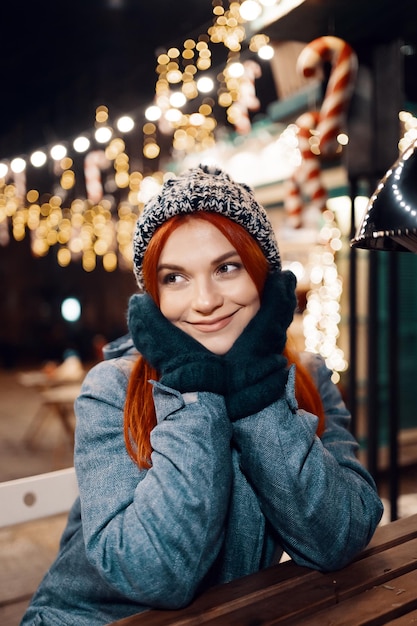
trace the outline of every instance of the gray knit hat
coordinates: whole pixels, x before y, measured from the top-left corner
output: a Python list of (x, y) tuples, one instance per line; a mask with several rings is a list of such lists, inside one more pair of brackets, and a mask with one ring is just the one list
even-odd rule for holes
[(160, 192), (147, 203), (137, 222), (133, 241), (134, 253), (134, 271), (139, 288), (143, 290), (144, 286), (142, 267), (144, 255), (151, 238), (159, 226), (175, 215), (188, 214), (203, 211), (219, 213), (238, 223), (249, 232), (259, 244), (273, 271), (281, 271), (281, 263), (279, 251), (273, 228), (265, 209), (257, 202), (250, 187), (243, 183), (236, 183), (222, 170), (201, 165), (177, 177), (173, 177), (165, 182)]

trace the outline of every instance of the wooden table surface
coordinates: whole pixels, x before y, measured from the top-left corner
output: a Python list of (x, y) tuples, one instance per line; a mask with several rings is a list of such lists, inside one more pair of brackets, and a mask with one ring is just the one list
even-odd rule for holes
[(265, 626), (274, 624), (322, 626), (349, 626), (390, 624), (394, 626), (417, 624), (417, 514), (378, 528), (368, 548), (352, 563), (339, 571), (325, 574), (287, 562), (272, 567), (207, 591), (186, 608), (181, 610), (151, 610), (114, 622), (112, 626), (188, 626), (202, 624), (229, 626)]

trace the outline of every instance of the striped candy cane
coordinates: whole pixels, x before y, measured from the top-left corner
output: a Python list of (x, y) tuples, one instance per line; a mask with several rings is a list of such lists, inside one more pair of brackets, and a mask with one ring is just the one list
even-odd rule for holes
[(354, 86), (357, 70), (357, 57), (351, 46), (341, 39), (333, 36), (323, 36), (312, 41), (304, 48), (298, 58), (297, 65), (297, 71), (308, 78), (316, 75), (318, 68), (326, 61), (331, 63), (331, 71), (322, 105), (320, 109), (318, 122), (316, 127), (320, 140), (320, 150), (323, 155), (330, 155), (336, 152), (338, 145), (336, 139), (337, 135), (345, 128), (347, 110)]
[(236, 132), (240, 134), (248, 134), (251, 129), (251, 124), (249, 112), (258, 110), (260, 106), (260, 102), (256, 95), (255, 80), (260, 77), (262, 73), (260, 65), (254, 61), (248, 60), (243, 63), (244, 73), (240, 80), (239, 91), (239, 96), (236, 102), (231, 105), (228, 112), (232, 114), (233, 122)]
[(295, 171), (289, 182), (285, 202), (288, 219), (291, 226), (298, 228), (303, 225), (304, 206), (308, 201), (310, 218), (316, 220), (321, 211), (325, 209), (327, 197), (327, 192), (321, 181), (321, 167), (319, 157), (311, 151), (311, 145), (310, 141), (312, 134), (317, 125), (320, 112), (314, 111), (302, 114), (295, 122), (298, 128), (297, 135), (299, 148), (302, 160), (300, 165)]
[(108, 167), (110, 162), (105, 155), (105, 152), (101, 150), (96, 150), (88, 153), (85, 158), (84, 163), (84, 172), (87, 195), (87, 198), (94, 203), (98, 203), (103, 197), (103, 189), (101, 172)]
[[(321, 181), (320, 156), (328, 156), (336, 154), (338, 147), (337, 137), (345, 127), (347, 108), (353, 91), (357, 68), (357, 58), (352, 48), (344, 40), (331, 36), (324, 36), (313, 41), (304, 48), (298, 58), (296, 70), (306, 77), (314, 76), (324, 61), (331, 62), (331, 71), (325, 95), (320, 110), (304, 114), (297, 119), (299, 147), (303, 161), (289, 182), (289, 189), (285, 203), (290, 223), (299, 228), (303, 223), (304, 205), (310, 200), (311, 215), (326, 208), (327, 192)], [(313, 154), (310, 147), (311, 131), (316, 131), (319, 140), (318, 147), (321, 155)]]

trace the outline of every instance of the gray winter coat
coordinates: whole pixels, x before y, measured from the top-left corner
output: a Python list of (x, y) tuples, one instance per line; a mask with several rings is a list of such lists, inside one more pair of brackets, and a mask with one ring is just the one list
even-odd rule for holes
[(350, 416), (322, 358), (307, 353), (303, 357), (317, 384), (326, 414), (326, 431), (320, 440), (316, 435), (317, 417), (297, 408), (294, 396), (294, 366), (290, 372), (285, 397), (260, 412), (232, 424), (228, 418), (223, 397), (209, 392), (183, 394), (153, 382), (157, 424), (150, 436), (153, 450), (151, 470), (140, 470), (127, 455), (123, 434), (123, 410), (129, 376), (137, 354), (130, 339), (125, 337), (112, 344), (106, 353), (107, 359), (90, 370), (75, 405), (77, 420), (74, 458), (80, 493), (72, 508), (57, 557), (32, 600), (21, 625), (99, 626), (150, 608), (178, 608), (188, 604), (203, 588), (254, 572), (278, 561), (284, 549), (298, 564), (327, 572), (343, 567), (369, 542), (383, 512), (373, 479), (356, 458), (358, 445), (349, 431)]

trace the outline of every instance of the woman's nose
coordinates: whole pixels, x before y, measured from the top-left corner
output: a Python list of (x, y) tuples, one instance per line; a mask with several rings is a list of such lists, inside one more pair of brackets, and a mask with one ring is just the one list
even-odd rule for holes
[(223, 297), (221, 292), (213, 281), (205, 279), (195, 281), (194, 289), (193, 308), (197, 311), (208, 314), (223, 304)]

